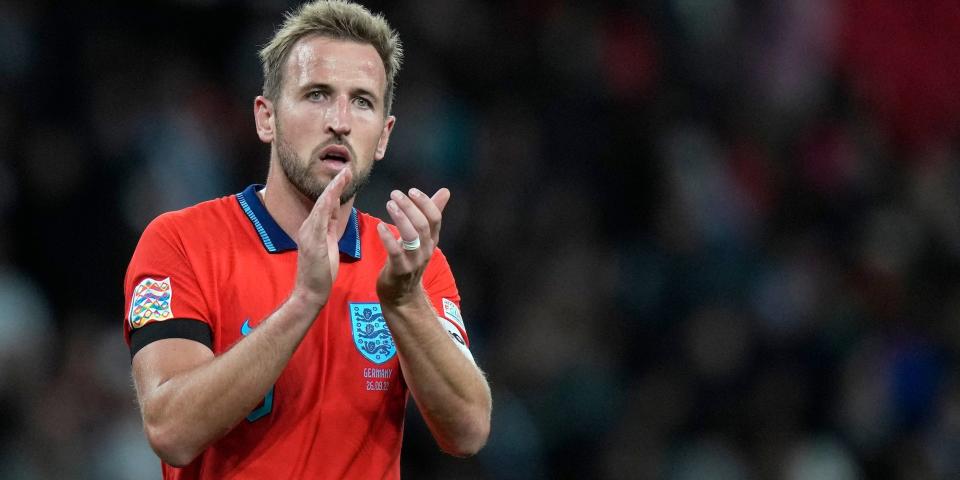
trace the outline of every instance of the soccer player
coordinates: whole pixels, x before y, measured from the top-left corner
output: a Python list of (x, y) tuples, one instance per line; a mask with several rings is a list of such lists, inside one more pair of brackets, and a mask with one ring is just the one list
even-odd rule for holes
[(399, 39), (383, 18), (347, 1), (319, 1), (304, 5), (291, 14), (260, 53), (265, 77), (263, 91), (253, 104), (258, 137), (271, 145), (267, 185), (252, 185), (242, 192), (158, 216), (143, 232), (125, 276), (126, 316), (123, 332), (132, 354), (132, 369), (146, 436), (161, 460), (164, 479), (398, 478), (404, 413), (409, 391), (441, 449), (458, 457), (474, 454), (486, 443), (492, 402), (488, 384), (469, 351), (457, 287), (445, 257), (437, 247), (443, 210), (451, 195), (445, 188), (430, 196), (416, 189), (392, 192), (386, 205), (392, 226), (353, 208), (354, 198), (378, 160), (383, 160), (396, 119), (389, 114), (402, 53)]

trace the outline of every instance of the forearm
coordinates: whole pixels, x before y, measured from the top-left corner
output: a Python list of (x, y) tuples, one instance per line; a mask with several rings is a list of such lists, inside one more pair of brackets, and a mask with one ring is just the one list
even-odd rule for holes
[(454, 455), (463, 456), (474, 454), (485, 444), (489, 431), (491, 404), (490, 390), (482, 373), (472, 360), (460, 352), (438, 321), (436, 315), (425, 295), (421, 294), (415, 301), (403, 306), (398, 306), (383, 302), (382, 307), (396, 345), (404, 377), (424, 418), (441, 448)]
[(189, 463), (208, 445), (228, 432), (257, 406), (280, 375), (317, 314), (320, 306), (312, 305), (299, 296), (292, 296), (253, 331), (224, 353), (207, 362), (180, 371), (166, 379), (156, 379), (158, 383), (140, 400), (146, 432), (151, 444), (167, 463), (181, 465)]

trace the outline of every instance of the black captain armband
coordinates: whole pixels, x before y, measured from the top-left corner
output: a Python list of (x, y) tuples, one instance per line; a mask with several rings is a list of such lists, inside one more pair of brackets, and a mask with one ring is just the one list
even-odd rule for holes
[(148, 323), (140, 328), (133, 331), (130, 336), (130, 346), (131, 360), (140, 349), (156, 341), (171, 338), (182, 338), (196, 341), (203, 344), (212, 350), (212, 332), (208, 324), (198, 320), (173, 318), (167, 320)]

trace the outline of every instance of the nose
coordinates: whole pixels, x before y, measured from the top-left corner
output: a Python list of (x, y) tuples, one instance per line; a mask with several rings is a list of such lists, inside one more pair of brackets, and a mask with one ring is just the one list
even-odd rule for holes
[(339, 95), (327, 113), (326, 124), (326, 129), (331, 133), (340, 136), (349, 134), (351, 127), (351, 115), (349, 107), (349, 100), (346, 95)]

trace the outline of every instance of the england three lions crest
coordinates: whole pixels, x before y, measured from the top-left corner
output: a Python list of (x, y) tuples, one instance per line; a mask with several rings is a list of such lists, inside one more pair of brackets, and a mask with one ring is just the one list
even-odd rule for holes
[(355, 303), (349, 302), (351, 326), (354, 344), (362, 355), (369, 360), (377, 364), (381, 364), (391, 359), (396, 353), (396, 348), (390, 332), (381, 311), (380, 303)]

